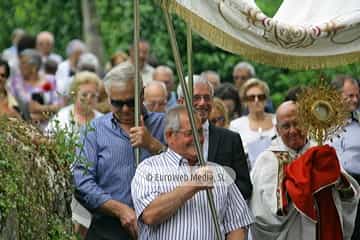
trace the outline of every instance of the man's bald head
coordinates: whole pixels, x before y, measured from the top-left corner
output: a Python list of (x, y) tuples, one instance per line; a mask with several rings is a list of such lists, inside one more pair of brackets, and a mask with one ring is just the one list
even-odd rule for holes
[(159, 66), (154, 70), (153, 75), (153, 80), (163, 82), (166, 86), (169, 95), (173, 88), (174, 79), (173, 72), (171, 68), (167, 66), (161, 65), (163, 66)]
[(285, 101), (287, 102), (283, 102), (277, 109), (276, 114), (276, 118), (278, 122), (280, 117), (281, 118), (282, 118), (287, 115), (291, 115), (296, 114), (297, 110), (297, 106), (295, 102), (293, 101)]
[(38, 34), (36, 40), (36, 47), (38, 51), (40, 51), (43, 56), (46, 56), (50, 54), (52, 50), (54, 43), (54, 37), (52, 33), (47, 31), (43, 31)]
[(277, 121), (276, 126), (277, 131), (283, 142), (286, 146), (294, 150), (300, 150), (306, 143), (306, 136), (299, 127), (297, 116), (297, 104), (292, 101), (286, 101), (279, 106), (276, 112), (276, 117)]
[(153, 81), (146, 85), (146, 86), (144, 90), (144, 103), (148, 110), (152, 111), (153, 112), (165, 112), (165, 110), (167, 102), (167, 90), (165, 84), (161, 82), (157, 81)]

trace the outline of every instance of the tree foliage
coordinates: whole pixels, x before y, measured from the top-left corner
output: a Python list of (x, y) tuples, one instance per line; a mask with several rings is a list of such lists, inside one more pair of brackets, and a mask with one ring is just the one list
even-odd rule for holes
[[(61, 1), (51, 0), (47, 1), (35, 0), (30, 1), (12, 0), (0, 1), (0, 6), (3, 11), (0, 12), (0, 18), (3, 23), (3, 30), (0, 42), (0, 49), (7, 47), (10, 43), (11, 31), (16, 27), (22, 27), (34, 34), (41, 30), (48, 30), (54, 32), (56, 39), (56, 50), (63, 54), (66, 44), (70, 39), (81, 36), (81, 9), (79, 0), (65, 0)], [(101, 19), (100, 30), (103, 40), (107, 57), (118, 50), (126, 51), (132, 42), (133, 36), (133, 0), (96, 0), (98, 14)], [(284, 94), (290, 87), (301, 84), (305, 85), (317, 81), (321, 74), (330, 79), (336, 74), (348, 74), (358, 77), (360, 73), (360, 67), (358, 63), (333, 69), (296, 71), (259, 64), (252, 62), (255, 66), (258, 77), (268, 82), (274, 100), (277, 105), (282, 99)], [(175, 69), (167, 32), (161, 9), (156, 5), (154, 0), (141, 1), (141, 34), (142, 38), (149, 40), (152, 46), (152, 53), (158, 60), (159, 64), (166, 64)], [(232, 81), (232, 68), (238, 61), (245, 60), (242, 56), (237, 56), (220, 49), (193, 33), (193, 69), (196, 74), (204, 70), (211, 69), (219, 72), (223, 81)], [(173, 15), (173, 20), (184, 65), (186, 71), (186, 24), (180, 19)], [(256, 0), (257, 5), (269, 16), (273, 16), (283, 0)]]

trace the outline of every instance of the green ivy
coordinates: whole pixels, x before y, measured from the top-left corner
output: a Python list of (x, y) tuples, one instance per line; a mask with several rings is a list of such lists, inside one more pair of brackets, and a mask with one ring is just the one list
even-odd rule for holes
[(4, 230), (10, 215), (14, 214), (18, 221), (17, 226), (12, 226), (17, 233), (19, 239), (31, 240), (36, 239), (66, 240), (75, 239), (72, 233), (72, 228), (70, 204), (72, 194), (70, 165), (75, 159), (75, 148), (78, 143), (77, 136), (60, 132), (50, 139), (40, 134), (37, 129), (21, 121), (15, 120), (10, 120), (4, 117), (0, 117), (0, 234)]

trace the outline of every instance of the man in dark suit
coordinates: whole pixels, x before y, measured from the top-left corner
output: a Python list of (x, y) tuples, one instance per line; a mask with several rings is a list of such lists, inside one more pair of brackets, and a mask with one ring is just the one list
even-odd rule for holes
[(236, 175), (235, 182), (241, 192), (243, 196), (246, 200), (250, 198), (252, 190), (252, 186), (249, 175), (249, 171), (248, 166), (246, 161), (246, 157), (244, 152), (240, 135), (227, 129), (218, 127), (214, 125), (210, 124), (209, 127), (209, 142), (208, 157), (208, 161), (215, 162), (224, 166), (230, 167), (235, 171)]
[(250, 180), (249, 171), (240, 135), (227, 129), (217, 127), (209, 123), (208, 119), (212, 108), (214, 91), (210, 83), (202, 75), (198, 78), (194, 78), (193, 91), (193, 106), (202, 122), (204, 135), (203, 151), (205, 160), (218, 163), (224, 166), (230, 167), (235, 171), (236, 175), (235, 182), (245, 199), (249, 199), (251, 197), (252, 185)]

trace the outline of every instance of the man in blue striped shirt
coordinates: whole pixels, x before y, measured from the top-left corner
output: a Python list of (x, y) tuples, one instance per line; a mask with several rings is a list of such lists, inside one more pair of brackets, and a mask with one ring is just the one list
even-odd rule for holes
[[(214, 194), (214, 200), (223, 239), (245, 239), (247, 228), (253, 221), (246, 203), (233, 181), (229, 185), (223, 184), (213, 184), (211, 171), (208, 179), (201, 180), (192, 178), (186, 179), (184, 173), (189, 173), (189, 168), (198, 164), (191, 128), (186, 110), (183, 105), (178, 105), (168, 111), (165, 122), (165, 136), (169, 149), (165, 152), (159, 155), (148, 158), (139, 165), (131, 186), (136, 215), (138, 219), (140, 239), (200, 239), (216, 239), (215, 229), (207, 200), (206, 189), (212, 189)], [(200, 119), (196, 117), (200, 141), (203, 142), (202, 128)], [(208, 173), (205, 167), (196, 170), (195, 176), (200, 176), (204, 173)], [(215, 163), (211, 163), (217, 167), (222, 168)]]
[(93, 211), (93, 218), (86, 239), (93, 240), (131, 239), (137, 237), (137, 223), (131, 196), (130, 184), (135, 172), (135, 165), (133, 147), (141, 147), (141, 160), (153, 154), (157, 153), (164, 147), (161, 142), (163, 142), (163, 126), (164, 115), (160, 113), (149, 113), (143, 107), (142, 119), (143, 125), (139, 127), (134, 127), (134, 81), (135, 75), (133, 67), (128, 63), (124, 63), (111, 70), (105, 77), (105, 87), (111, 103), (112, 112), (92, 121), (89, 127), (83, 129), (81, 135), (82, 147), (78, 149), (78, 154), (85, 160), (74, 165), (74, 178), (77, 198), (89, 209)]

